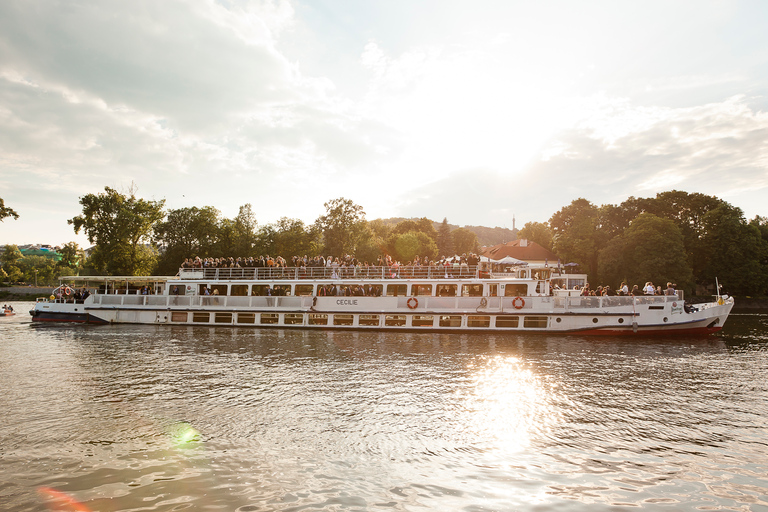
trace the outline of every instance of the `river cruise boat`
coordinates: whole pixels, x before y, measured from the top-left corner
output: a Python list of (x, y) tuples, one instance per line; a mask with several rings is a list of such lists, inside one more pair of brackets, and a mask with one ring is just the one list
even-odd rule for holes
[(132, 323), (137, 324), (375, 330), (444, 331), (463, 332), (486, 331), (600, 334), (606, 335), (691, 334), (715, 333), (722, 328), (734, 304), (733, 298), (719, 295), (710, 303), (688, 305), (681, 294), (645, 296), (582, 296), (580, 291), (586, 282), (586, 275), (564, 273), (556, 268), (529, 266), (490, 271), (486, 265), (474, 268), (406, 267), (369, 267), (365, 269), (298, 268), (284, 267), (260, 268), (205, 268), (181, 269), (175, 277), (62, 277), (60, 286), (47, 298), (38, 299), (30, 314), (35, 322), (74, 322), (104, 324)]

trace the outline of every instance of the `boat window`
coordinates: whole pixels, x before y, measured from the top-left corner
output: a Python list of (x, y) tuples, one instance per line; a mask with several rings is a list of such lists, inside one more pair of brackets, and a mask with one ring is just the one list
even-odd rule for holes
[(446, 285), (437, 285), (436, 290), (436, 295), (442, 297), (455, 297), (457, 290), (457, 284), (448, 284)]
[(406, 315), (385, 315), (385, 326), (404, 326), (406, 322)]
[(171, 321), (174, 322), (187, 322), (188, 316), (189, 315), (185, 312), (172, 312), (171, 317)]
[(256, 296), (264, 296), (268, 295), (268, 289), (270, 289), (270, 295), (271, 293), (271, 288), (267, 285), (253, 285), (252, 288), (251, 295)]
[(312, 296), (313, 294), (314, 286), (310, 284), (301, 284), (295, 286), (295, 296)]
[(334, 314), (333, 319), (334, 325), (349, 326), (353, 325), (354, 316), (350, 314)]
[(546, 328), (548, 323), (548, 317), (544, 316), (525, 316), (524, 319), (523, 326), (526, 328)]
[(254, 324), (255, 322), (255, 314), (253, 313), (238, 313), (237, 317), (237, 321), (238, 323), (249, 324)]
[(494, 297), (496, 297), (498, 294), (498, 284), (489, 284), (489, 296)]
[(433, 315), (414, 315), (412, 318), (412, 327), (432, 327), (434, 322), (433, 321)]
[(303, 324), (303, 313), (285, 313), (284, 316), (284, 324), (289, 325), (299, 325)]
[(232, 285), (231, 288), (231, 295), (234, 296), (247, 296), (248, 294), (248, 285), (243, 285), (237, 284), (239, 285)]
[(496, 316), (496, 327), (503, 328), (517, 328), (519, 325), (519, 316)]
[(440, 316), (439, 323), (440, 327), (461, 327), (461, 316), (455, 315), (449, 316)]
[(506, 284), (505, 289), (504, 296), (508, 297), (527, 296), (527, 284)]
[(328, 314), (310, 314), (308, 317), (308, 325), (328, 325)]
[(227, 295), (227, 291), (228, 286), (226, 285), (213, 285), (209, 286), (209, 288), (211, 296), (212, 295), (216, 295), (223, 296)]
[(482, 284), (463, 284), (462, 287), (462, 296), (477, 297), (482, 295)]
[(263, 324), (277, 324), (278, 322), (278, 314), (276, 313), (262, 313), (260, 316), (260, 323)]
[(413, 284), (411, 288), (411, 295), (416, 296), (432, 296), (432, 284)]
[(215, 323), (232, 323), (232, 313), (226, 312), (219, 312), (215, 313)]
[(407, 285), (403, 284), (388, 284), (387, 287), (387, 296), (402, 296), (406, 295), (407, 291)]
[(210, 320), (210, 314), (206, 312), (194, 312), (193, 315), (193, 322), (200, 323), (208, 323)]
[(469, 315), (467, 319), (467, 327), (490, 327), (490, 316), (483, 316)]
[(359, 316), (358, 324), (361, 326), (379, 326), (379, 315), (367, 315), (363, 314)]
[(272, 295), (279, 296), (290, 296), (291, 294), (291, 285), (275, 285), (272, 291)]

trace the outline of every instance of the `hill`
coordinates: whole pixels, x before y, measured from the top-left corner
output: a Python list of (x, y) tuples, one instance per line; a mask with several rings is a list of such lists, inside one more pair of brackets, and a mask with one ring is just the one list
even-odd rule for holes
[[(490, 246), (508, 242), (517, 239), (517, 229), (512, 229), (497, 227), (490, 228), (483, 226), (469, 226), (471, 225), (462, 226), (454, 225), (449, 223), (448, 226), (452, 231), (460, 227), (467, 229), (476, 234), (480, 246)], [(387, 225), (393, 226), (404, 220), (419, 220), (416, 218), (405, 219), (407, 218), (393, 217), (395, 218), (377, 219)], [(441, 222), (432, 222), (436, 230), (439, 230)]]

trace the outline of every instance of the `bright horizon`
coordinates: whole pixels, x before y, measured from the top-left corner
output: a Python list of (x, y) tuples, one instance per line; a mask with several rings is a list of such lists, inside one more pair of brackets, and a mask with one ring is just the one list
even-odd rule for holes
[(742, 209), (748, 219), (768, 214), (764, 204), (768, 186), (768, 38), (763, 27), (768, 8), (764, 2), (527, 2), (490, 0), (471, 5), (453, 1), (406, 2), (191, 0), (60, 3), (32, 1), (0, 3), (0, 198), (21, 217), (0, 222), (0, 244), (89, 244), (65, 221), (81, 213), (79, 197), (111, 187), (124, 192), (135, 183), (138, 198), (166, 200), (166, 209), (213, 206), (232, 219), (243, 204), (251, 203), (260, 226), (288, 216), (310, 223), (325, 212), (323, 203), (342, 196), (365, 208), (366, 218), (424, 217), (453, 224), (511, 228), (513, 213), (519, 229), (527, 222), (543, 222), (579, 196), (601, 206), (674, 189), (716, 196)]

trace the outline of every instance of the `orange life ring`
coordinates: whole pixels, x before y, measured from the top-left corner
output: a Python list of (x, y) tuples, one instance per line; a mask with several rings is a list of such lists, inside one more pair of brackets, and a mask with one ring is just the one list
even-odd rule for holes
[(410, 309), (415, 309), (417, 306), (418, 308), (418, 299), (414, 298), (416, 297), (412, 297), (408, 299), (407, 304)]
[(522, 297), (518, 296), (513, 299), (512, 304), (515, 309), (522, 309), (525, 305), (525, 301)]
[(65, 295), (70, 296), (72, 292), (71, 288), (67, 286), (64, 291)]

